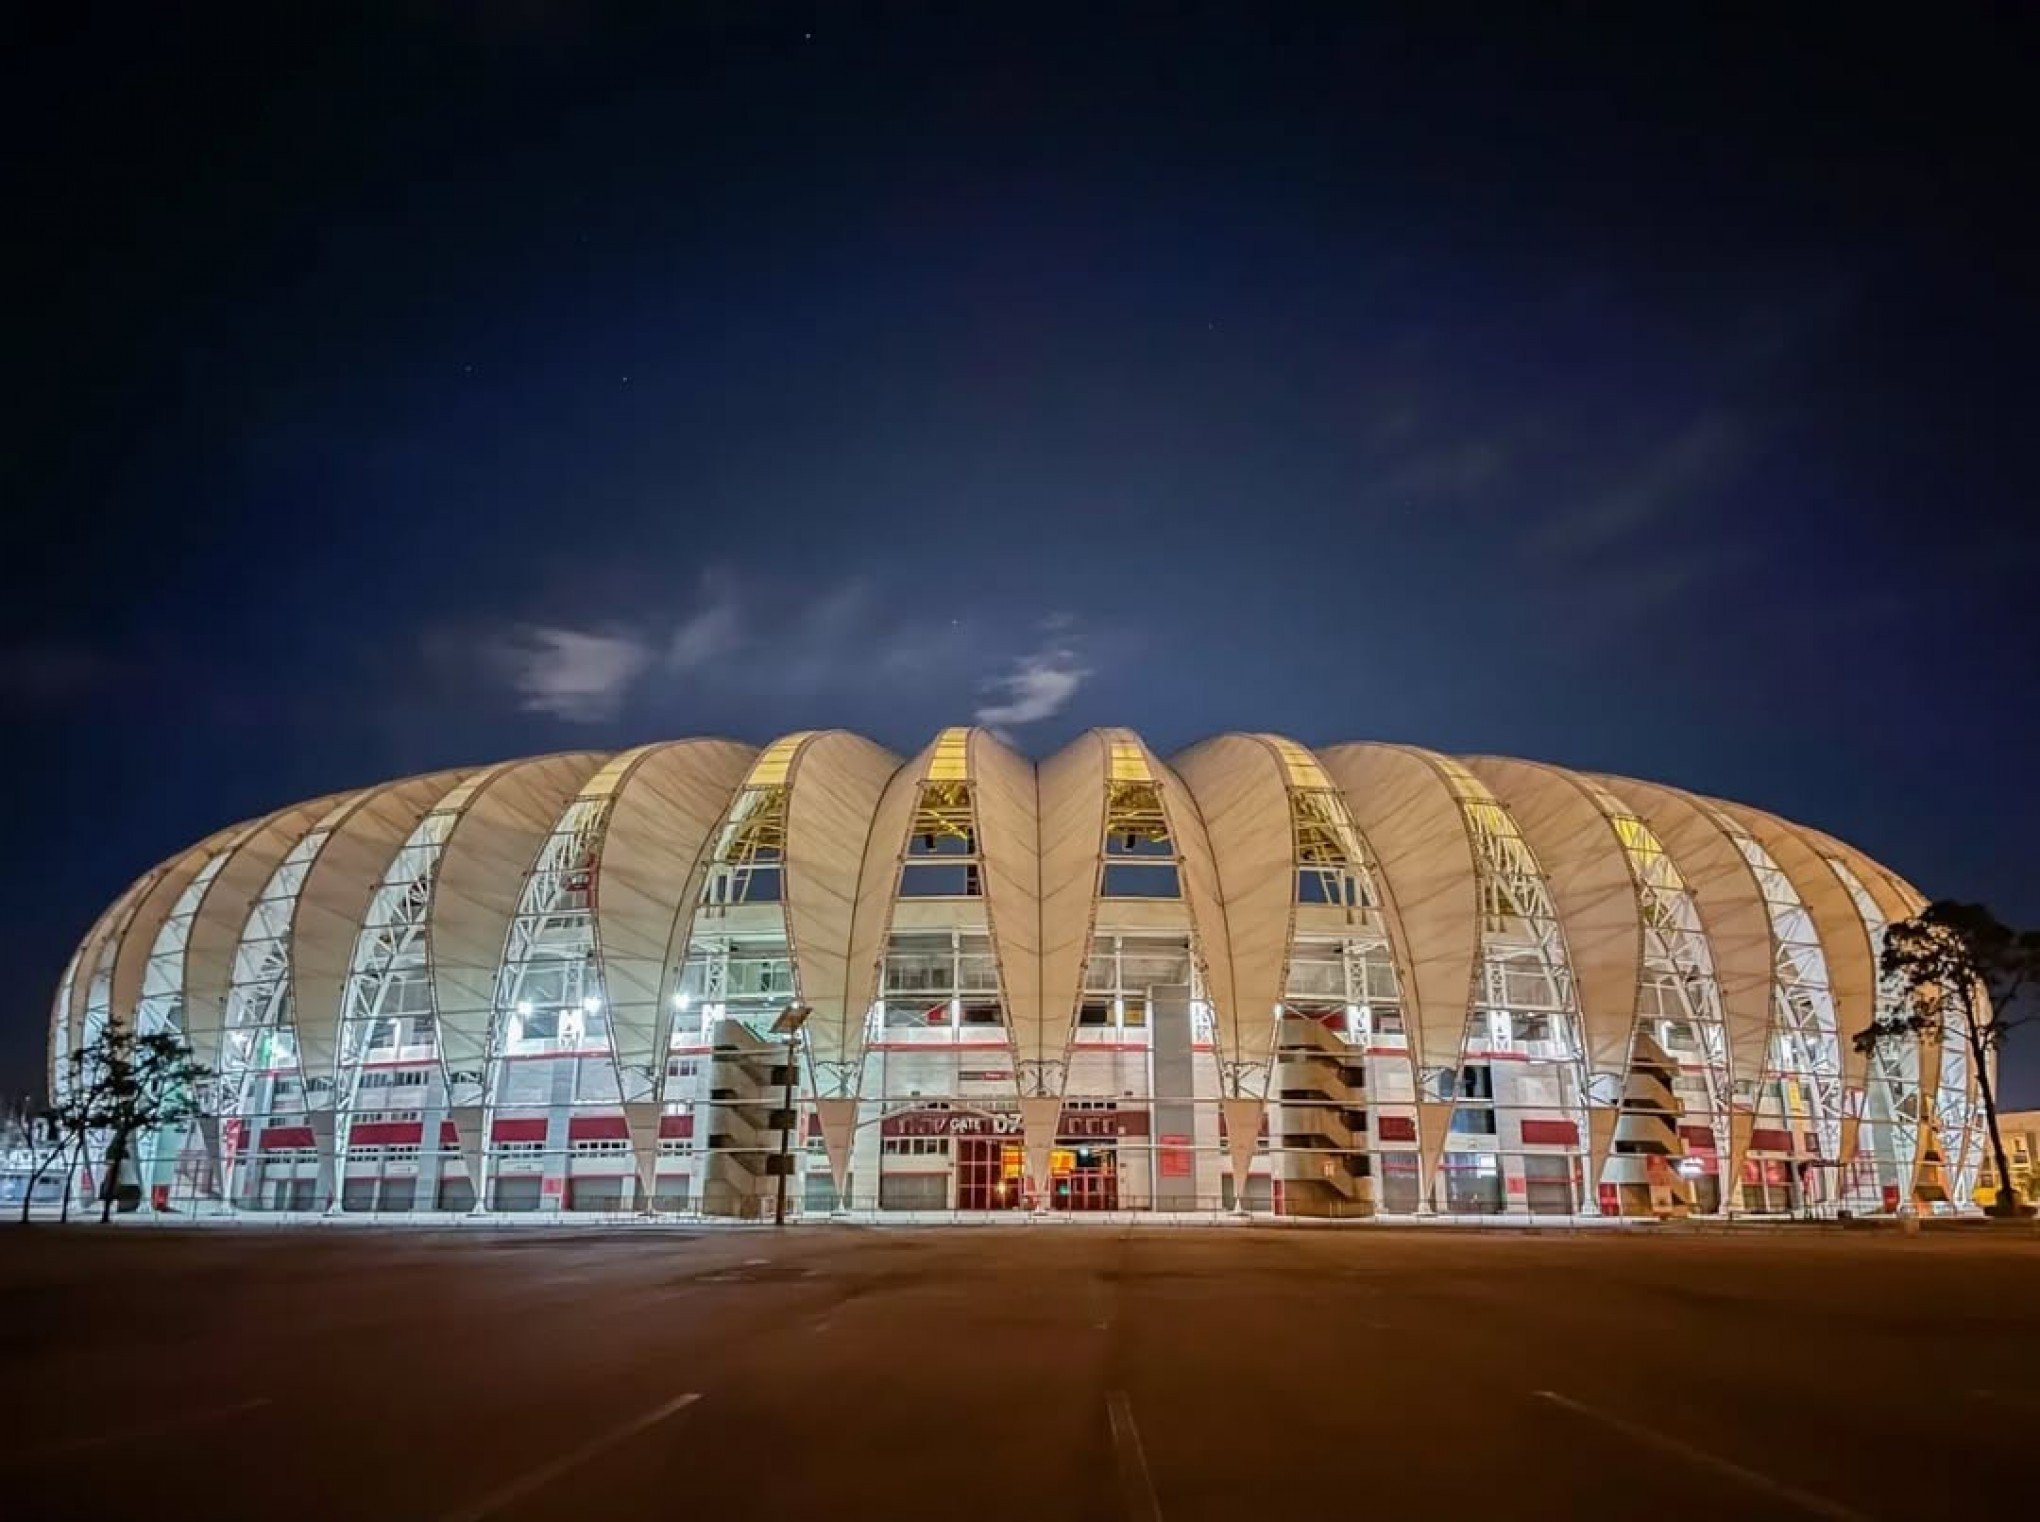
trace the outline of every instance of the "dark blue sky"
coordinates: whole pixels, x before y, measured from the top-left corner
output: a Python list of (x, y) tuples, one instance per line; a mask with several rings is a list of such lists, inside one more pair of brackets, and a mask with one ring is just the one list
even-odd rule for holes
[[(1165, 751), (1231, 726), (1504, 752), (1660, 778), (1769, 806), (1857, 841), (1924, 887), (2040, 923), (2035, 488), (2036, 247), (2026, 100), (2034, 27), (2014, 14), (1880, 31), (1857, 10), (1796, 10), (1742, 30), (1663, 7), (1623, 26), (1503, 19), (1188, 6), (930, 21), (923, 7), (700, 5), (657, 23), (538, 3), (385, 7), (159, 14), (137, 7), (5, 22), (9, 316), (0, 476), (9, 510), (0, 664), (16, 805), (1, 927), (0, 1072), (33, 1081), (49, 994), (71, 942), (134, 872), (217, 825), (293, 798), (429, 766), (640, 738), (850, 724), (899, 749), (986, 711), (1038, 755), (1092, 723), (1131, 723)], [(2013, 1098), (2040, 1103), (2040, 1051), (2014, 1056)]]

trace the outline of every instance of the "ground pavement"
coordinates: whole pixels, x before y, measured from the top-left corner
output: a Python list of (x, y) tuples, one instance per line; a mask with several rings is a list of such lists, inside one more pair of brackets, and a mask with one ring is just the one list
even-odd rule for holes
[(2034, 1514), (2040, 1494), (2040, 1239), (1774, 1230), (1739, 1235), (1335, 1230), (1035, 1228), (554, 1231), (176, 1230), (41, 1225), (0, 1231), (0, 1514), (10, 1518), (325, 1519), (945, 1518), (944, 1522), (1409, 1517), (1895, 1518)]

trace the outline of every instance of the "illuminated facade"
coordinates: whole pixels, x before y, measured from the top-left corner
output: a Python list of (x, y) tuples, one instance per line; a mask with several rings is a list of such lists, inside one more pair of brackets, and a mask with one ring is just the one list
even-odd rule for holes
[[(146, 1141), (132, 1179), (146, 1208), (191, 1212), (769, 1214), (782, 1170), (794, 1213), (951, 1214), (1014, 1210), (1226, 1212), (1327, 1217), (1675, 1215), (1953, 1207), (1970, 1199), (1982, 1148), (1972, 1072), (1953, 1045), (1860, 1056), (1849, 1040), (1896, 996), (1876, 975), (1883, 927), (1923, 904), (1904, 881), (1832, 837), (1755, 810), (1643, 782), (1374, 743), (1311, 750), (1276, 735), (1221, 735), (1165, 762), (1127, 730), (1092, 731), (1037, 766), (985, 730), (951, 729), (907, 761), (844, 731), (795, 733), (763, 748), (699, 739), (434, 774), (298, 805), (214, 835), (145, 874), (100, 917), (64, 972), (52, 1018), (52, 1080), (108, 1020), (183, 1031), (215, 1076), (202, 1122)], [(791, 1074), (773, 1020), (796, 1001), (810, 1009)]]

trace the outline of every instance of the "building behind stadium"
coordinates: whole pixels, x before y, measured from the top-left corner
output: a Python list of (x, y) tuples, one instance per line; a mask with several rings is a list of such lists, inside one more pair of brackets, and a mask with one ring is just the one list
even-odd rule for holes
[[(950, 729), (908, 761), (846, 731), (795, 733), (763, 747), (694, 739), (437, 773), (298, 804), (224, 830), (143, 874), (95, 923), (63, 975), (52, 1021), (52, 1082), (109, 1021), (183, 1033), (215, 1077), (201, 1121), (146, 1139), (126, 1192), (148, 1210), (183, 1212), (636, 1212), (754, 1218), (771, 1211), (784, 1129), (792, 1212), (1234, 1211), (1325, 1217), (1461, 1214), (1663, 1216), (1948, 1208), (1969, 1198), (1982, 1148), (1973, 1072), (1956, 1042), (1857, 1053), (1850, 1038), (1896, 1002), (1876, 970), (1883, 928), (1924, 902), (1908, 884), (1842, 841), (1762, 811), (1645, 782), (1376, 743), (1312, 750), (1275, 735), (1224, 734), (1163, 762), (1131, 731), (1092, 731), (1037, 766), (985, 730)], [(787, 1046), (772, 1026), (791, 1004), (805, 1007), (786, 1114)]]

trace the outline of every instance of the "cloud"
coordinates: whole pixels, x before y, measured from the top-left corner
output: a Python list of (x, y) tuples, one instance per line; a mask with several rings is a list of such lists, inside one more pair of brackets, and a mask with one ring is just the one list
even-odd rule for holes
[(1074, 645), (1072, 621), (1068, 615), (1054, 615), (1043, 624), (1051, 639), (1039, 648), (1015, 659), (1011, 670), (987, 684), (988, 690), (1002, 695), (1000, 700), (981, 705), (974, 714), (978, 722), (996, 728), (1007, 728), (1038, 722), (1060, 713), (1091, 673), (1082, 663)]
[(862, 702), (911, 690), (931, 703), (977, 708), (978, 721), (995, 726), (1029, 725), (1061, 711), (1092, 672), (1074, 618), (1058, 614), (1024, 625), (1026, 636), (1003, 638), (981, 613), (899, 597), (886, 583), (858, 574), (821, 582), (778, 579), (715, 568), (702, 575), (693, 596), (665, 615), (625, 610), (598, 627), (560, 620), (427, 631), (420, 654), (448, 680), (511, 695), (519, 710), (574, 724), (601, 723), (629, 713), (653, 719), (672, 704), (703, 699), (811, 710), (816, 702)]
[(1471, 438), (1434, 450), (1425, 451), (1406, 457), (1387, 474), (1380, 490), (1396, 497), (1449, 498), (1471, 498), (1501, 481), (1511, 456), (1511, 446), (1499, 438)]
[(743, 638), (742, 621), (733, 595), (725, 591), (681, 622), (667, 646), (665, 665), (674, 672), (691, 672), (710, 666), (739, 647)]
[(590, 631), (551, 625), (522, 625), (501, 642), (494, 653), (524, 711), (542, 713), (566, 722), (593, 723), (613, 717), (621, 708), (630, 688), (653, 662), (655, 650), (641, 637), (626, 630)]
[(1696, 497), (1731, 476), (1749, 456), (1753, 444), (1748, 428), (1736, 418), (1711, 412), (1693, 420), (1632, 463), (1625, 471), (1577, 506), (1542, 519), (1530, 537), (1530, 547), (1555, 559), (1580, 560), (1634, 539), (1667, 522)]

